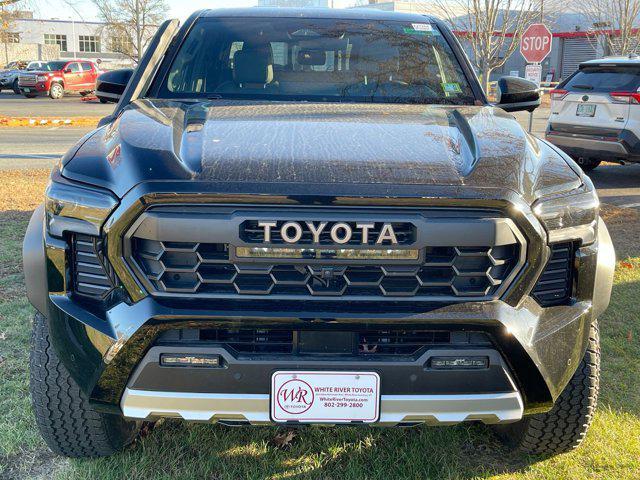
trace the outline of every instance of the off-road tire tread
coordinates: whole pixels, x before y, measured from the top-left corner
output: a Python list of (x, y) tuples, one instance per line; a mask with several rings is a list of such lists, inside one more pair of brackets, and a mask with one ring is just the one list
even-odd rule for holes
[(138, 429), (134, 424), (114, 415), (103, 414), (92, 409), (85, 394), (79, 388), (53, 350), (49, 337), (47, 319), (39, 313), (35, 315), (31, 341), (30, 370), (30, 392), (37, 425), (46, 443), (53, 452), (65, 456), (78, 458), (108, 456), (116, 452), (134, 439)]
[(591, 423), (596, 409), (599, 390), (600, 364), (600, 347), (598, 323), (594, 322), (591, 327), (588, 347), (583, 358), (574, 375), (557, 400), (552, 410), (546, 413), (533, 415), (515, 425), (515, 429), (511, 430), (512, 442), (520, 449), (528, 453), (537, 455), (550, 456), (568, 452), (578, 447), (584, 439)]

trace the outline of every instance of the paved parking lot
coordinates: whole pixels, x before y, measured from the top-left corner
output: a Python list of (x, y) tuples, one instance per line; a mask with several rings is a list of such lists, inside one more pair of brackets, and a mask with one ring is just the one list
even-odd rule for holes
[(98, 100), (86, 101), (82, 101), (80, 95), (68, 95), (59, 100), (53, 100), (47, 97), (40, 97), (29, 99), (21, 95), (17, 95), (9, 91), (2, 91), (0, 94), (0, 116), (17, 117), (58, 116), (105, 116), (113, 111), (114, 104), (101, 104)]
[(51, 168), (57, 160), (61, 156), (83, 136), (93, 129), (86, 127), (24, 127), (14, 128), (0, 127), (0, 171), (7, 170), (42, 168)]

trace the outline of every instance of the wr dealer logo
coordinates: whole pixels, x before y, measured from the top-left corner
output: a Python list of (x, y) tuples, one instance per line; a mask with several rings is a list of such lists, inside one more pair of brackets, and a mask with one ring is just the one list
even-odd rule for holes
[(278, 404), (282, 410), (290, 414), (300, 414), (306, 412), (312, 407), (314, 400), (314, 395), (312, 387), (306, 382), (298, 379), (293, 379), (284, 383), (277, 391), (277, 400)]

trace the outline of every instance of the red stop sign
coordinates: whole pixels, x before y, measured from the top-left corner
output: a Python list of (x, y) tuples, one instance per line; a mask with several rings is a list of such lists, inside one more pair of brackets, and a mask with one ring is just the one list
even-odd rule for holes
[(552, 45), (552, 34), (544, 24), (531, 24), (524, 32), (521, 37), (520, 50), (524, 58), (530, 63), (541, 63), (550, 53)]

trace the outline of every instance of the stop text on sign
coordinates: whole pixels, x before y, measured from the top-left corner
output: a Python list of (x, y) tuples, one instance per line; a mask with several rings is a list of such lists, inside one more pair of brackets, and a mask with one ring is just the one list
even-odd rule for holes
[(531, 37), (527, 38), (523, 38), (523, 51), (533, 51), (542, 50), (546, 49), (551, 41), (549, 37)]

